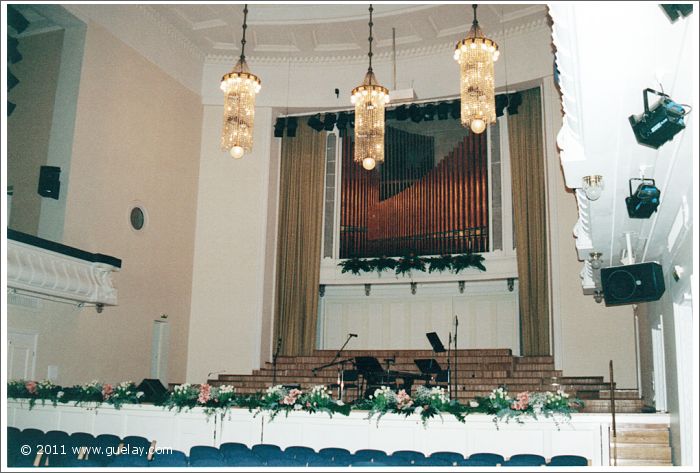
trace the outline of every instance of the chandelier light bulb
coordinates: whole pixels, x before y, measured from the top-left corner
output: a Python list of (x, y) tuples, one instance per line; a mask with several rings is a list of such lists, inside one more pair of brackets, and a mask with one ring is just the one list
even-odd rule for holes
[(240, 146), (233, 146), (230, 150), (230, 154), (234, 159), (238, 159), (242, 158), (245, 152), (244, 148)]
[(376, 165), (376, 161), (373, 158), (369, 157), (363, 159), (362, 164), (363, 168), (369, 171), (370, 170), (374, 169)]
[(590, 175), (588, 176), (584, 176), (582, 180), (583, 182), (583, 189), (585, 193), (587, 198), (592, 201), (599, 199), (601, 195), (604, 188), (603, 177), (600, 175)]
[(471, 131), (476, 134), (479, 134), (484, 132), (486, 128), (486, 123), (481, 119), (477, 118), (472, 120), (470, 126)]

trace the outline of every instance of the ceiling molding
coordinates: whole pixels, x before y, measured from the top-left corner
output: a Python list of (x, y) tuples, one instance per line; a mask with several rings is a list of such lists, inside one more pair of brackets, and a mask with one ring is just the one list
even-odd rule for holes
[[(354, 64), (367, 62), (367, 54), (363, 52), (358, 54), (348, 55), (335, 55), (299, 56), (295, 57), (281, 56), (251, 55), (247, 57), (249, 63), (268, 64), (285, 64), (289, 62), (297, 64), (330, 64), (335, 63)], [(505, 39), (537, 31), (544, 31), (551, 32), (547, 18), (543, 17), (527, 23), (508, 28), (490, 36), (497, 42), (501, 42)], [(454, 50), (456, 40), (450, 40), (426, 46), (400, 49), (396, 51), (397, 58), (406, 59), (423, 57)], [(221, 54), (208, 54), (205, 59), (205, 63), (210, 65), (231, 64), (236, 61), (236, 56)], [(390, 61), (393, 55), (391, 49), (373, 54), (373, 61), (379, 62)]]
[(194, 57), (200, 60), (205, 59), (205, 53), (188, 38), (176, 28), (151, 6), (147, 4), (141, 4), (137, 6), (141, 12), (145, 14), (153, 23), (157, 25), (159, 29), (167, 34), (169, 38), (175, 41), (186, 51)]

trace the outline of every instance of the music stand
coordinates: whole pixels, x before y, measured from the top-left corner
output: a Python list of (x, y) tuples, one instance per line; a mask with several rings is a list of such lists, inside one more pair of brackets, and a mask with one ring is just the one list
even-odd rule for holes
[(439, 337), (436, 332), (430, 332), (425, 334), (428, 339), (434, 352), (439, 353), (445, 352), (446, 350)]
[(416, 364), (422, 374), (439, 374), (442, 370), (439, 364), (436, 360), (431, 358), (432, 359), (414, 359), (414, 363)]

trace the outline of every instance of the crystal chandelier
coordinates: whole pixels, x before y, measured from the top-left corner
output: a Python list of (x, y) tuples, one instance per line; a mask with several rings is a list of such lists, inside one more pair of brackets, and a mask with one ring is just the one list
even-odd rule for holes
[(376, 164), (384, 161), (385, 104), (389, 102), (389, 96), (388, 89), (378, 84), (372, 69), (372, 28), (373, 24), (372, 19), (373, 6), (369, 6), (369, 67), (362, 84), (352, 90), (351, 102), (355, 105), (355, 128), (354, 161), (360, 163), (367, 170), (372, 170)]
[(494, 63), (499, 57), (498, 45), (492, 40), (486, 37), (479, 26), (476, 15), (477, 5), (473, 4), (474, 19), (470, 30), (466, 38), (457, 43), (453, 58), (460, 64), (461, 125), (470, 128), (476, 134), (482, 133), (488, 124), (494, 123), (496, 119), (494, 85)]
[(241, 55), (233, 70), (223, 76), (220, 87), (225, 96), (224, 107), (223, 126), (221, 140), (221, 148), (230, 152), (232, 157), (239, 159), (247, 152), (252, 151), (253, 141), (253, 132), (255, 108), (255, 98), (261, 87), (261, 80), (255, 75), (251, 73), (245, 60), (245, 34), (247, 26), (247, 17), (248, 9), (246, 3), (244, 10), (243, 33), (241, 43)]

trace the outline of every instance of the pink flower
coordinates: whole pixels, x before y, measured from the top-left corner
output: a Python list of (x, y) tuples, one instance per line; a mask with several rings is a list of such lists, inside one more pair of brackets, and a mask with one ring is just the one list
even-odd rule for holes
[(402, 408), (410, 407), (413, 403), (413, 402), (410, 397), (403, 388), (402, 390), (401, 389), (397, 394), (397, 407)]
[(287, 395), (281, 400), (282, 404), (289, 405), (293, 405), (295, 404), (298, 397), (302, 394), (301, 390), (294, 388), (296, 389), (291, 389)]
[(199, 403), (204, 404), (210, 400), (211, 388), (211, 386), (207, 384), (202, 384), (200, 387), (200, 393), (199, 391), (198, 401)]
[(515, 410), (519, 410), (523, 411), (527, 409), (529, 404), (529, 392), (522, 392), (517, 394), (516, 399), (513, 403), (511, 407)]
[(103, 399), (107, 400), (113, 393), (113, 386), (110, 384), (104, 384), (102, 390)]
[(25, 383), (25, 386), (28, 392), (32, 394), (36, 393), (37, 383), (34, 381), (29, 381)]

